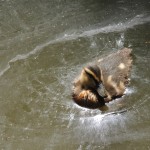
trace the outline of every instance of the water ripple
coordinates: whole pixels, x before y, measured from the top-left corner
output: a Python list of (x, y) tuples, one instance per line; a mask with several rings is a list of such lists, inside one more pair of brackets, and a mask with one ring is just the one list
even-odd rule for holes
[(120, 32), (133, 27), (137, 25), (143, 24), (148, 22), (150, 21), (150, 17), (149, 16), (141, 15), (137, 15), (132, 19), (126, 22), (122, 23), (121, 22), (117, 24), (109, 25), (104, 27), (100, 27), (86, 31), (74, 33), (64, 33), (63, 35), (59, 36), (55, 39), (42, 44), (37, 46), (33, 50), (26, 54), (23, 54), (15, 56), (14, 58), (9, 61), (6, 67), (6, 68), (1, 71), (0, 72), (0, 76), (2, 76), (10, 67), (10, 63), (17, 62), (15, 61), (27, 59), (29, 57), (36, 54), (37, 53), (41, 51), (42, 51), (43, 48), (52, 44), (68, 41), (77, 39), (83, 37), (90, 37), (96, 35), (100, 33), (106, 33), (115, 32)]

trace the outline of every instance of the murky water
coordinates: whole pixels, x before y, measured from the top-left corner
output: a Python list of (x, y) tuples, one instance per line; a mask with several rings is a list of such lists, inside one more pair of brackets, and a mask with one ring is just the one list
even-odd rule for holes
[[(38, 0), (0, 0), (0, 149), (9, 150), (50, 150), (52, 149), (59, 150), (65, 149), (69, 150), (73, 149), (82, 150), (95, 150), (99, 149), (120, 150), (132, 149), (137, 150), (146, 150), (150, 149), (150, 91), (150, 2), (147, 0), (134, 0), (132, 1), (118, 0), (107, 1), (103, 0), (79, 0), (74, 1), (70, 0), (66, 1), (62, 0), (46, 0), (42, 1)], [(105, 54), (124, 47), (129, 47), (133, 49), (133, 54), (134, 62), (131, 75), (131, 83), (127, 90), (126, 96), (110, 103), (109, 106), (111, 110), (116, 110), (121, 105), (130, 111), (117, 115), (107, 115), (103, 114), (98, 110), (90, 110), (79, 107), (71, 100), (71, 90), (72, 82), (83, 66)]]

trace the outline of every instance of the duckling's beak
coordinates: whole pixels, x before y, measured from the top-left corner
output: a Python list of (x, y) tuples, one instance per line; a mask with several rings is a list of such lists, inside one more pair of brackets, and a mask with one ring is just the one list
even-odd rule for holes
[(106, 93), (105, 90), (106, 92), (104, 85), (103, 84), (99, 84), (98, 87), (97, 92), (98, 92), (100, 96), (105, 97), (106, 97)]

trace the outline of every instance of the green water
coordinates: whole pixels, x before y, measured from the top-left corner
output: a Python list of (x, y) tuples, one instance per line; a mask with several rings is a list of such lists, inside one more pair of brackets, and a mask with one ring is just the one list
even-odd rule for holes
[[(5, 150), (107, 150), (149, 150), (150, 148), (150, 90), (150, 8), (150, 4), (148, 0), (129, 1), (119, 0), (106, 1), (102, 0), (79, 0), (75, 1), (71, 0), (46, 0), (42, 1), (38, 0), (0, 0), (0, 149)], [(71, 98), (71, 92), (72, 82), (84, 65), (92, 61), (97, 59), (102, 55), (124, 47), (129, 47), (133, 49), (133, 65), (131, 75), (131, 83), (126, 92), (124, 97), (108, 104), (111, 110), (117, 109), (120, 103), (127, 109), (131, 107), (131, 110), (119, 115), (112, 115), (106, 116), (98, 110), (92, 110), (81, 108), (74, 103)]]

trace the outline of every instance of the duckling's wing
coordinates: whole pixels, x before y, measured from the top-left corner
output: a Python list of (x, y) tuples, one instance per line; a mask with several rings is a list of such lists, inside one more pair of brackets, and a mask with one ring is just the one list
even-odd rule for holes
[(123, 48), (125, 49), (120, 50), (105, 57), (99, 60), (98, 59), (98, 64), (100, 67), (102, 71), (102, 77), (104, 88), (105, 86), (107, 97), (108, 95), (110, 99), (120, 96), (121, 96), (124, 94), (125, 88), (128, 83), (129, 79), (129, 75), (131, 68), (132, 64), (132, 60), (131, 53), (132, 50), (128, 48)]

